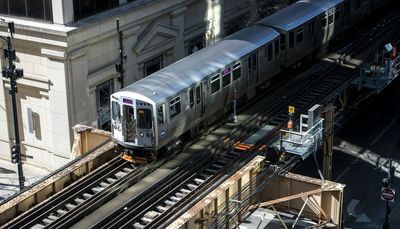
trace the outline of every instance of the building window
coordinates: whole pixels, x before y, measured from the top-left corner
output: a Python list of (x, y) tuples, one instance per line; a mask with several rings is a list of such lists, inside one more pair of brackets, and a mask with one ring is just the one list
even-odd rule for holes
[(212, 77), (211, 78), (210, 82), (211, 84), (211, 94), (213, 94), (220, 90), (220, 74), (218, 74)]
[(304, 31), (302, 27), (301, 30), (300, 28), (297, 32), (296, 39), (297, 40), (297, 44), (303, 41), (304, 39)]
[(201, 49), (204, 48), (205, 44), (204, 46), (205, 41), (204, 39), (204, 35), (197, 37), (193, 39), (188, 42), (188, 47), (187, 54), (189, 55), (196, 52)]
[(241, 63), (239, 62), (233, 65), (233, 79), (234, 81), (240, 78), (241, 76)]
[(273, 53), (272, 49), (273, 51), (272, 43), (271, 43), (269, 44), (268, 45), (268, 61), (271, 61), (273, 57)]
[(171, 119), (176, 116), (180, 114), (181, 113), (181, 109), (180, 96), (176, 97), (170, 101), (170, 117)]
[(162, 56), (159, 56), (155, 58), (150, 60), (150, 61), (145, 62), (144, 67), (144, 75), (147, 76), (148, 76), (156, 72), (161, 69), (162, 69), (163, 65), (162, 64)]
[(290, 32), (289, 37), (289, 48), (293, 48), (294, 46), (294, 32)]
[(98, 128), (105, 130), (109, 130), (111, 129), (110, 114), (110, 97), (114, 90), (113, 89), (113, 80), (110, 80), (98, 85), (96, 88), (96, 98), (97, 116)]
[(327, 19), (325, 16), (321, 21), (321, 27), (324, 28), (327, 26)]
[(275, 58), (278, 57), (280, 48), (278, 47), (280, 47), (279, 43), (279, 39), (275, 40), (275, 42), (274, 49), (275, 47), (274, 51), (275, 49)]
[(231, 72), (230, 67), (226, 67), (228, 68), (224, 69), (222, 79), (222, 86), (224, 87), (228, 86), (231, 82)]
[(111, 9), (117, 7), (119, 4), (119, 0), (74, 0), (74, 19), (77, 20), (93, 15), (97, 13)]
[(48, 21), (52, 22), (52, 5), (51, 0), (0, 0), (0, 14), (12, 16), (22, 17), (32, 19), (36, 19), (41, 20)]
[(164, 119), (164, 115), (165, 105), (163, 104), (159, 106), (158, 107), (157, 112), (157, 116), (158, 124), (164, 124), (165, 120)]
[(329, 14), (328, 21), (328, 25), (329, 25), (333, 24), (334, 20), (334, 17), (332, 13), (330, 16)]

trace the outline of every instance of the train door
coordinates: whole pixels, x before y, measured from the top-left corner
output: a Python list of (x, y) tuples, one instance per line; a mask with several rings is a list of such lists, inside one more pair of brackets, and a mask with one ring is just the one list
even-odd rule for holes
[(125, 140), (123, 141), (128, 142), (135, 142), (136, 130), (136, 129), (135, 108), (133, 106), (128, 99), (124, 99), (123, 101), (124, 101), (122, 108), (123, 124), (123, 129), (124, 133), (123, 133)]
[(167, 133), (168, 127), (167, 129), (166, 114), (166, 108), (165, 104), (161, 104), (157, 106), (157, 123), (158, 129), (157, 127), (158, 135), (158, 145), (161, 145), (164, 140), (168, 136)]
[(205, 109), (203, 87), (202, 83), (200, 81), (200, 83), (196, 85), (194, 90), (195, 104), (195, 120), (198, 120), (203, 117), (204, 113), (205, 113)]
[(248, 58), (248, 85), (255, 85), (258, 80), (258, 57), (257, 53), (252, 53)]
[(188, 93), (188, 110), (187, 108), (188, 124), (190, 125), (195, 121), (196, 117), (195, 99), (195, 87), (193, 86), (189, 88)]

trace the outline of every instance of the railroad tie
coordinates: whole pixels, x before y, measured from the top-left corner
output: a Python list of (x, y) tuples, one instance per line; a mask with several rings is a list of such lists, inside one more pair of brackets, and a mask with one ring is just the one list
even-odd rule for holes
[(190, 183), (191, 184), (186, 185), (192, 190), (193, 190), (197, 188), (198, 186)]
[(158, 206), (155, 208), (161, 212), (166, 212), (164, 211), (168, 210), (168, 207), (160, 206)]
[(72, 204), (70, 204), (70, 203), (66, 205), (66, 208), (69, 210), (71, 210), (75, 208), (77, 206)]

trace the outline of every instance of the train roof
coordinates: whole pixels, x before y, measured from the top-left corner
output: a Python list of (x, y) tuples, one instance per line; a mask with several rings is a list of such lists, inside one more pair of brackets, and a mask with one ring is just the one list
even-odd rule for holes
[(264, 27), (249, 27), (241, 30), (227, 37), (222, 40), (176, 62), (122, 89), (123, 92), (131, 92), (142, 95), (157, 103), (162, 102), (167, 98), (175, 95), (179, 92), (188, 87), (195, 84), (208, 76), (220, 71), (226, 66), (278, 37), (279, 33), (270, 28)]
[(313, 4), (318, 7), (324, 11), (326, 11), (337, 5), (341, 4), (344, 0), (328, 0), (330, 1), (322, 0), (300, 0), (303, 2), (308, 2), (312, 4)]
[(340, 4), (343, 0), (301, 0), (279, 11), (272, 15), (257, 22), (257, 24), (270, 26), (287, 31), (294, 29), (311, 20), (322, 13), (336, 5)]
[(308, 2), (297, 2), (279, 11), (274, 14), (259, 21), (257, 24), (270, 26), (287, 31), (289, 31), (298, 27), (306, 22), (311, 20), (324, 12), (320, 8)]

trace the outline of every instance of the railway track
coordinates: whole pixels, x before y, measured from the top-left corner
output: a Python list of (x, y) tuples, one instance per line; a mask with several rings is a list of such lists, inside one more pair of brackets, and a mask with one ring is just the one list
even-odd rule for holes
[(10, 225), (6, 225), (7, 228), (42, 228), (47, 227), (54, 223), (62, 220), (68, 217), (75, 212), (79, 211), (83, 208), (87, 207), (89, 203), (103, 197), (105, 193), (110, 193), (120, 184), (124, 183), (128, 177), (134, 176), (136, 174), (140, 171), (137, 167), (118, 158), (114, 158), (113, 160), (99, 168), (93, 175), (80, 180), (66, 189), (58, 195), (55, 196), (49, 199), (43, 204), (37, 206), (20, 216), (17, 221)]
[[(265, 142), (270, 142), (276, 139), (278, 131), (285, 125), (287, 118), (286, 108), (289, 103), (295, 106), (302, 113), (315, 103), (319, 103), (323, 104), (331, 100), (350, 84), (353, 79), (357, 76), (357, 72), (349, 68), (345, 68), (341, 65), (333, 63), (327, 68), (319, 72), (318, 76), (287, 94), (285, 98), (269, 105), (268, 108), (249, 118), (250, 121), (242, 124), (227, 137), (224, 142), (228, 139), (230, 143), (213, 152), (222, 155), (220, 160), (225, 160), (223, 155), (230, 154), (234, 154), (229, 145), (256, 131), (258, 126), (269, 125), (276, 126), (269, 134), (265, 136), (249, 150), (247, 158), (251, 158), (250, 155), (256, 155), (258, 147)], [(146, 201), (142, 204), (148, 207), (143, 210), (138, 208), (124, 208), (126, 211), (119, 215), (113, 213), (112, 217), (107, 217), (93, 226), (93, 228), (119, 227), (130, 228), (161, 228), (167, 226), (173, 219), (189, 209), (192, 204), (202, 196), (206, 195), (207, 190), (211, 190), (223, 181), (224, 175), (237, 171), (234, 169), (221, 169), (221, 172), (217, 173), (207, 178), (200, 172), (202, 179), (190, 177), (193, 180), (182, 182), (175, 189), (171, 190), (161, 186), (156, 197), (160, 200), (153, 203)], [(337, 63), (349, 56), (356, 55), (359, 50), (372, 45), (379, 46), (371, 37), (379, 37), (382, 39), (389, 39), (390, 34), (383, 35), (386, 30), (380, 30), (376, 29), (362, 37), (358, 41), (353, 43), (354, 47), (347, 47), (349, 51), (342, 54), (335, 63)], [(292, 166), (299, 161), (290, 157), (285, 164), (284, 162), (282, 167), (287, 168)], [(188, 183), (196, 183), (195, 188), (191, 189), (182, 189)], [(103, 224), (113, 219), (113, 224)], [(131, 201), (137, 203), (137, 199), (133, 198)], [(240, 159), (238, 159), (233, 163), (239, 163)], [(229, 152), (224, 154), (221, 152)], [(281, 170), (278, 174), (285, 170)]]
[[(204, 169), (184, 169), (184, 175), (179, 171), (175, 171), (141, 194), (133, 198), (130, 202), (113, 212), (107, 217), (93, 226), (95, 228), (107, 226), (142, 227), (152, 227), (165, 226), (173, 217), (188, 208), (198, 194), (203, 193), (220, 182), (224, 175), (234, 171), (228, 167), (242, 163), (247, 159), (241, 159), (239, 154), (232, 151), (232, 145), (258, 130), (259, 126), (268, 124), (275, 127), (269, 134), (251, 148), (248, 153), (249, 157), (258, 153), (257, 150), (260, 145), (275, 138), (288, 119), (286, 110), (288, 105), (294, 105), (299, 113), (306, 111), (310, 106), (316, 103), (324, 103), (330, 100), (342, 91), (356, 75), (337, 63), (346, 61), (348, 56), (355, 56), (357, 51), (373, 44), (373, 38), (387, 39), (391, 34), (398, 32), (398, 28), (390, 33), (381, 28), (387, 27), (394, 28), (394, 21), (398, 19), (398, 15), (392, 14), (383, 22), (386, 26), (379, 25), (370, 33), (365, 35), (339, 51), (341, 56), (328, 67), (317, 72), (305, 82), (278, 99), (273, 103), (269, 104), (267, 109), (262, 110), (252, 116), (245, 122), (239, 125), (226, 136), (224, 142), (219, 142), (208, 147), (213, 156), (212, 163), (205, 165), (200, 162), (211, 159), (209, 157), (193, 159), (193, 165), (201, 164)], [(107, 165), (100, 168), (92, 175), (79, 181), (74, 185), (18, 218), (11, 223), (6, 225), (7, 228), (15, 228), (46, 227), (50, 228), (67, 227), (91, 212), (128, 187), (164, 163), (167, 159), (145, 167), (137, 167), (116, 158)], [(158, 200), (152, 205), (148, 202), (139, 201), (147, 199)], [(241, 109), (245, 109), (258, 101), (254, 100)], [(226, 159), (231, 155), (230, 161)]]

